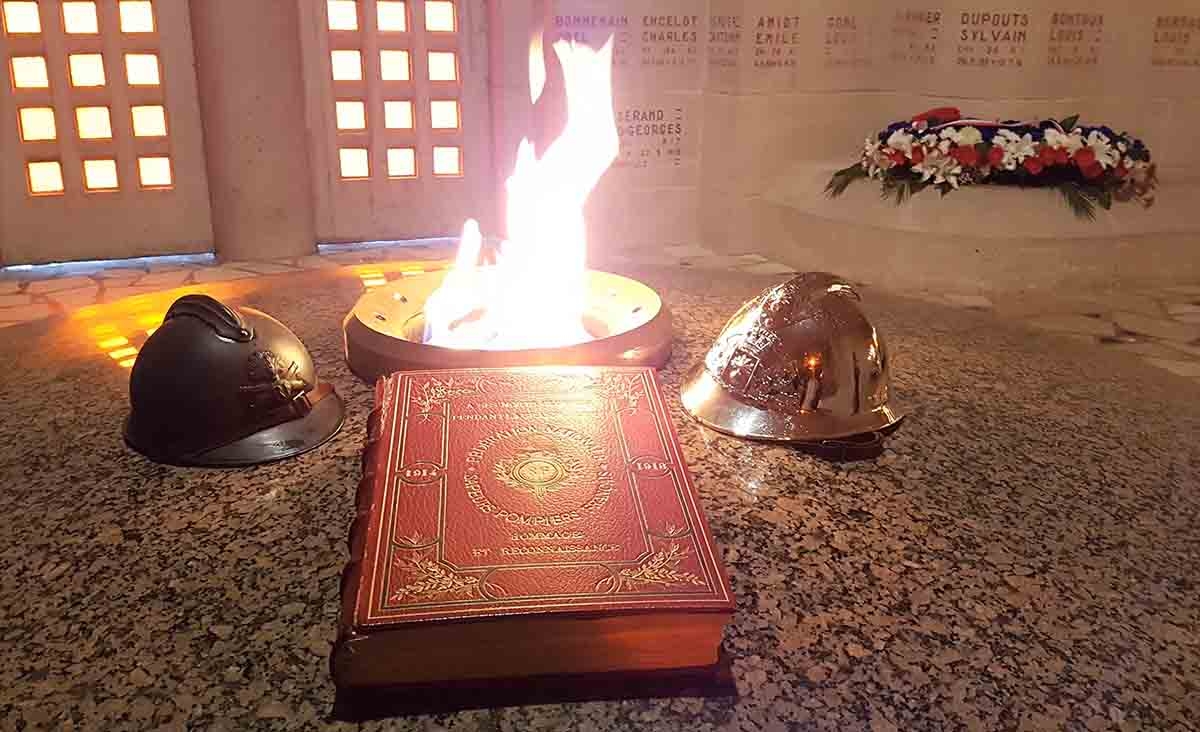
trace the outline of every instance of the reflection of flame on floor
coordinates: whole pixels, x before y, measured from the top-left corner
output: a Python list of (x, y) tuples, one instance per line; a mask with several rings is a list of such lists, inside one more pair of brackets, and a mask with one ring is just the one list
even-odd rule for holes
[(128, 369), (132, 367), (141, 348), (162, 323), (166, 312), (174, 301), (183, 295), (204, 292), (218, 298), (245, 289), (230, 282), (211, 285), (195, 285), (133, 296), (112, 302), (85, 306), (71, 313), (67, 327), (78, 328), (91, 344), (121, 368)]
[[(235, 282), (187, 286), (158, 292), (142, 294), (112, 302), (85, 306), (71, 313), (69, 323), (85, 333), (89, 342), (121, 368), (131, 369), (142, 346), (162, 323), (166, 312), (175, 300), (186, 294), (203, 293), (220, 299), (244, 293), (254, 288), (253, 281), (240, 280)], [(389, 275), (409, 276), (446, 268), (446, 261), (387, 262), (350, 268), (365, 288), (371, 289), (387, 284)]]
[(365, 288), (369, 289), (387, 284), (386, 276), (381, 268), (373, 266), (358, 268), (357, 273)]
[(145, 339), (154, 333), (163, 320), (164, 313), (160, 311), (134, 313), (131, 317), (115, 321), (105, 321), (88, 327), (88, 332), (97, 348), (123, 368), (131, 368), (135, 362), (140, 347), (134, 341), (144, 343)]
[(397, 274), (401, 277), (418, 275), (433, 271), (445, 269), (449, 263), (432, 261), (420, 264), (402, 263), (404, 264), (387, 263), (355, 267), (354, 271), (363, 285), (365, 289), (369, 290), (386, 285), (389, 281), (388, 277), (389, 273)]

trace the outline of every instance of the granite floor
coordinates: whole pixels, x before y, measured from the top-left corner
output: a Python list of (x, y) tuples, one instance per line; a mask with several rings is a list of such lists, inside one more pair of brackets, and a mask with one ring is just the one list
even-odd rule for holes
[[(490, 709), (362, 723), (362, 730), (872, 730), (1190, 730), (1200, 725), (1200, 383), (1155, 365), (1125, 342), (1100, 343), (1098, 336), (1126, 336), (1126, 312), (1169, 324), (1167, 307), (1192, 297), (1181, 292), (1109, 309), (1021, 313), (1014, 303), (901, 296), (865, 288), (865, 305), (892, 348), (895, 398), (909, 417), (878, 460), (836, 464), (781, 447), (741, 442), (700, 428), (681, 411), (676, 396), (681, 375), (699, 360), (729, 314), (784, 272), (712, 271), (708, 252), (674, 252), (690, 264), (608, 263), (656, 287), (675, 314), (674, 354), (662, 374), (676, 426), (739, 603), (724, 640), (740, 695), (734, 700), (665, 699)], [(327, 446), (285, 463), (238, 470), (185, 470), (150, 464), (122, 444), (129, 363), (180, 289), (147, 291), (101, 302), (3, 329), (0, 345), (0, 693), (0, 730), (131, 730), (354, 729), (328, 717), (334, 695), (327, 667), (370, 390), (349, 373), (342, 358), (340, 319), (366, 287), (411, 268), (436, 267), (443, 253), (432, 250), (417, 256), (303, 268), (233, 280), (180, 284), (267, 311), (294, 329), (347, 402), (347, 425)], [(1064, 335), (1026, 322), (1051, 315), (1082, 315), (1099, 326), (1088, 332), (1072, 319)], [(1149, 343), (1166, 348), (1193, 345), (1161, 329)], [(55, 292), (26, 293), (32, 282), (16, 289), (46, 305)], [(771, 263), (741, 260), (732, 269)]]
[[(452, 255), (452, 242), (440, 242), (413, 246), (329, 247), (322, 254), (273, 260), (222, 262), (207, 260), (184, 263), (146, 259), (132, 262), (0, 270), (0, 328), (70, 313), (89, 306), (181, 287), (199, 287), (254, 278), (339, 267), (359, 277), (365, 287), (372, 287), (407, 270), (445, 267)], [(983, 311), (1107, 351), (1131, 353), (1168, 372), (1200, 381), (1200, 288), (1199, 284), (1162, 287), (1126, 287), (1119, 290), (1026, 292), (995, 295), (961, 292), (906, 291), (895, 293), (957, 308)], [(673, 266), (784, 277), (795, 269), (758, 254), (723, 255), (700, 246), (672, 246), (651, 254), (628, 253), (604, 258), (600, 266)]]

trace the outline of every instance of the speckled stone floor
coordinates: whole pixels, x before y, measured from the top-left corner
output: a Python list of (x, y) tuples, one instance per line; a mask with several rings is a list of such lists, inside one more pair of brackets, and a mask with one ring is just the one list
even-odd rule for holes
[[(1151, 366), (1140, 358), (1030, 329), (987, 311), (866, 291), (866, 301), (894, 356), (894, 388), (911, 417), (878, 460), (837, 465), (779, 447), (744, 443), (700, 429), (675, 406), (674, 416), (739, 601), (725, 640), (740, 692), (737, 700), (678, 699), (514, 708), (364, 723), (361, 729), (480, 730), (904, 730), (1195, 729), (1200, 719), (1200, 383)], [(334, 695), (325, 663), (336, 624), (338, 584), (370, 391), (351, 377), (341, 359), (339, 321), (363, 289), (359, 277), (330, 269), (227, 283), (216, 294), (264, 309), (293, 327), (348, 402), (347, 426), (331, 444), (288, 463), (243, 470), (183, 470), (153, 465), (127, 450), (120, 439), (128, 374), (107, 351), (120, 337), (138, 343), (170, 300), (150, 294), (4, 330), (0, 346), (0, 638), (0, 729), (351, 729), (325, 719)], [(738, 304), (781, 276), (642, 268), (631, 272), (658, 288), (676, 315), (675, 355), (663, 373), (669, 396)]]

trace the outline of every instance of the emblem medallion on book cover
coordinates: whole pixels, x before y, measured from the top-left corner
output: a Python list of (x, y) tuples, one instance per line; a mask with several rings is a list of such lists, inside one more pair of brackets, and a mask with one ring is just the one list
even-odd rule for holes
[(536, 499), (540, 500), (560, 489), (564, 484), (577, 478), (580, 466), (577, 460), (570, 457), (564, 458), (556, 453), (543, 450), (523, 450), (515, 459), (498, 461), (495, 466), (496, 477), (502, 482), (519, 491), (533, 495)]
[[(606, 503), (614, 487), (613, 475), (606, 465), (606, 454), (592, 438), (574, 429), (552, 425), (524, 425), (493, 433), (484, 438), (466, 456), (466, 487), (473, 496), (485, 497), (493, 504), (512, 511), (542, 516), (558, 515), (563, 523), (600, 508)], [(486, 513), (496, 513), (485, 509), (482, 499), (474, 504)]]

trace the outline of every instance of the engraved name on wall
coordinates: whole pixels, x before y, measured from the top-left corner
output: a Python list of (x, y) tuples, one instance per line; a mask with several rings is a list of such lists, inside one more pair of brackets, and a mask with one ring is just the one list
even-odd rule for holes
[(1104, 14), (1092, 12), (1055, 12), (1051, 14), (1048, 42), (1046, 48), (1046, 65), (1053, 67), (1086, 67), (1097, 66), (1100, 62), (1105, 41)]
[(696, 12), (695, 3), (681, 1), (644, 4), (566, 0), (559, 0), (551, 20), (554, 38), (567, 38), (597, 46), (612, 38), (614, 50), (614, 83), (616, 91), (634, 86), (645, 86), (662, 89), (699, 91), (700, 87), (708, 20), (706, 16)]
[(635, 87), (668, 91), (827, 91), (883, 88), (944, 95), (1049, 97), (1066, 93), (1098, 93), (1107, 82), (1097, 74), (1118, 74), (1123, 84), (1142, 69), (1200, 69), (1200, 13), (1132, 9), (1109, 1), (1044, 4), (1029, 2), (996, 3), (979, 0), (901, 4), (839, 0), (798, 4), (789, 0), (715, 0), (699, 3), (676, 0), (651, 4), (604, 0), (558, 0), (553, 22), (556, 33), (595, 44), (612, 34), (616, 45), (618, 89)]
[(1189, 15), (1158, 15), (1154, 17), (1149, 57), (1151, 66), (1158, 68), (1176, 69), (1181, 68), (1200, 69), (1200, 12)]
[(909, 7), (895, 10), (889, 20), (888, 49), (887, 63), (904, 68), (911, 69), (931, 68), (939, 62), (939, 51), (945, 14), (941, 9)]
[(1023, 67), (1026, 62), (1026, 51), (1030, 34), (1030, 14), (1022, 12), (972, 12), (964, 11), (957, 14), (958, 25), (955, 64), (961, 66), (984, 68)]
[[(700, 135), (721, 135), (720, 125), (703, 131), (705, 117), (714, 119), (710, 94), (779, 95), (857, 91), (924, 95), (930, 107), (949, 97), (979, 100), (966, 106), (984, 115), (1027, 114), (1006, 100), (1112, 97), (1114, 88), (1134, 97), (1185, 97), (1190, 84), (1200, 82), (1200, 14), (1177, 2), (1137, 9), (1109, 0), (1067, 0), (1044, 5), (1030, 0), (886, 3), (861, 0), (711, 0), (701, 3), (678, 0), (651, 3), (610, 0), (557, 0), (550, 23), (554, 34), (597, 45), (612, 36), (615, 47), (614, 98), (621, 143), (621, 156), (601, 188), (639, 188), (698, 185)], [(1038, 110), (1044, 114), (1090, 113), (1087, 102), (1074, 108)], [(880, 118), (894, 114), (893, 105), (878, 101)], [(1151, 113), (1135, 112), (1128, 121), (1133, 126)], [(864, 115), (873, 116), (872, 100), (864, 99)], [(791, 124), (785, 112), (773, 125)]]

